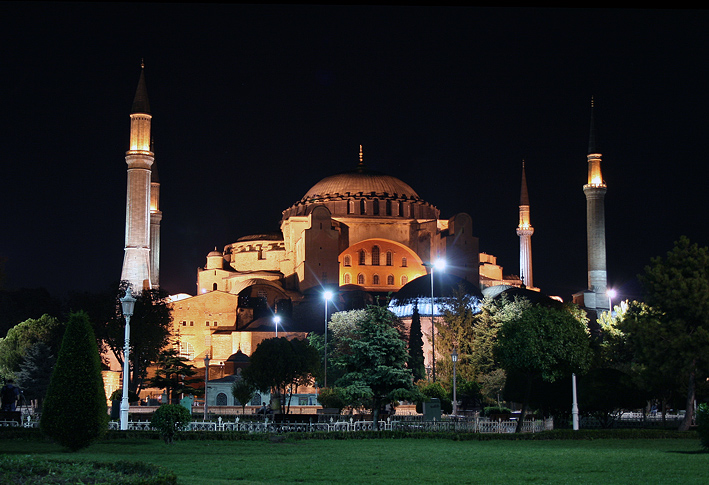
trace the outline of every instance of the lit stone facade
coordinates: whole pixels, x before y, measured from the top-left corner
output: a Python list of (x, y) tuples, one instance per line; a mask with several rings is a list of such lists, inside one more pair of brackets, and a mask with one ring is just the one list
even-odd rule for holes
[[(341, 295), (365, 292), (382, 295), (398, 291), (402, 286), (427, 273), (426, 265), (436, 258), (445, 258), (449, 265), (447, 271), (476, 285), (480, 284), (478, 239), (473, 236), (472, 217), (463, 213), (442, 220), (437, 208), (420, 198), (414, 190), (400, 179), (366, 169), (360, 155), (360, 162), (354, 170), (327, 177), (316, 184), (298, 201), (283, 212), (279, 232), (246, 236), (207, 255), (205, 267), (197, 272), (197, 296), (180, 295), (172, 303), (175, 333), (179, 338), (181, 353), (200, 366), (207, 352), (215, 365), (239, 351), (249, 356), (263, 338), (274, 337), (274, 314), (284, 317), (282, 332), (290, 338), (303, 338), (308, 331), (321, 329), (324, 325), (323, 304), (320, 295), (324, 287), (340, 288)], [(331, 310), (335, 311), (344, 305), (333, 303)]]

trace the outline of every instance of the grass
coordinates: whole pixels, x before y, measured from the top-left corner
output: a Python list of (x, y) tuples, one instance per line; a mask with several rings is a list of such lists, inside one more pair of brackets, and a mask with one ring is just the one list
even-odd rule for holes
[(139, 461), (159, 465), (176, 473), (180, 484), (273, 483), (283, 482), (322, 483), (475, 483), (498, 484), (523, 483), (627, 484), (664, 483), (706, 483), (709, 466), (709, 453), (700, 452), (699, 439), (624, 439), (521, 441), (456, 441), (441, 439), (307, 440), (276, 443), (265, 441), (181, 441), (169, 446), (158, 440), (132, 439), (100, 442), (82, 451), (70, 453), (49, 442), (0, 439), (0, 448), (7, 454), (33, 455), (37, 457), (81, 461)]

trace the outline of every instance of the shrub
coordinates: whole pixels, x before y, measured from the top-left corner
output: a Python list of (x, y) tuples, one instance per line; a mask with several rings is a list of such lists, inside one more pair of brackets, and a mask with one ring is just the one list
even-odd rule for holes
[(511, 409), (504, 407), (493, 406), (489, 406), (484, 408), (484, 416), (488, 416), (500, 414), (508, 414), (508, 415), (512, 413)]
[(179, 430), (190, 423), (192, 419), (191, 413), (183, 406), (175, 404), (164, 404), (157, 409), (153, 415), (151, 421), (151, 426), (159, 431), (162, 437), (167, 444), (171, 444), (175, 436)]
[(709, 450), (709, 403), (703, 403), (698, 406), (696, 417), (697, 429), (700, 439), (701, 445), (704, 449)]
[(321, 388), (318, 400), (323, 407), (324, 408), (334, 408), (340, 410), (348, 405), (342, 389), (343, 388), (333, 387), (331, 388)]
[(23, 484), (38, 483), (50, 483), (54, 484), (65, 483), (106, 483), (126, 485), (173, 485), (178, 482), (175, 473), (145, 463), (122, 461), (104, 463), (100, 462), (79, 462), (63, 460), (49, 460), (28, 455), (26, 456), (0, 456), (0, 475), (3, 483)]
[[(110, 397), (110, 401), (122, 401), (122, 388), (114, 390)], [(140, 399), (139, 395), (129, 389), (128, 394), (128, 399), (129, 403), (137, 403)]]
[(40, 425), (42, 432), (57, 442), (73, 451), (86, 447), (103, 435), (107, 431), (108, 418), (105, 393), (101, 371), (101, 362), (93, 330), (85, 312), (79, 312), (70, 315), (62, 343), (51, 378), (44, 405)]

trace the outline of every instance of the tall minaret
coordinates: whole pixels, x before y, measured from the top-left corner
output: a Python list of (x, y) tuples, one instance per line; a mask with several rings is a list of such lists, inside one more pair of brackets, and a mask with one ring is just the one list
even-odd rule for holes
[(141, 72), (130, 116), (131, 122), (129, 150), (126, 152), (127, 174), (126, 223), (125, 236), (125, 251), (121, 279), (129, 282), (135, 294), (142, 290), (151, 288), (150, 251), (150, 233), (151, 171), (155, 156), (151, 150), (151, 118), (144, 74), (144, 64), (141, 63)]
[(604, 199), (607, 189), (601, 173), (601, 154), (596, 141), (596, 132), (594, 122), (594, 102), (591, 98), (591, 118), (588, 156), (588, 182), (583, 188), (587, 203), (587, 240), (588, 262), (588, 289), (585, 293), (584, 304), (588, 309), (609, 309), (608, 299), (606, 295), (607, 283), (605, 230)]
[(160, 225), (162, 218), (162, 213), (159, 206), (160, 188), (160, 184), (158, 175), (157, 164), (153, 162), (151, 173), (150, 205), (150, 276), (153, 289), (159, 287), (160, 249)]
[(530, 207), (526, 179), (524, 159), (522, 165), (522, 176), (520, 200), (519, 211), (519, 224), (516, 230), (517, 234), (520, 238), (520, 277), (523, 283), (527, 287), (533, 287), (532, 259), (531, 242), (531, 237), (534, 233), (534, 229), (531, 225), (530, 218)]

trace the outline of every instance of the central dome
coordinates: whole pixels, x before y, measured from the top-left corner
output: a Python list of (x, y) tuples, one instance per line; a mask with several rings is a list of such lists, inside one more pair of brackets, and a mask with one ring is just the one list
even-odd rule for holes
[(410, 186), (396, 177), (365, 168), (361, 161), (355, 170), (343, 172), (326, 177), (311, 187), (301, 199), (283, 212), (283, 221), (293, 216), (306, 216), (313, 206), (326, 206), (333, 217), (366, 217), (410, 219), (437, 219), (440, 213), (434, 206), (422, 200)]
[(304, 196), (302, 200), (309, 200), (327, 197), (332, 197), (361, 194), (365, 196), (377, 195), (408, 199), (419, 199), (418, 195), (409, 185), (397, 178), (380, 172), (360, 168), (358, 169), (326, 177), (314, 185)]

